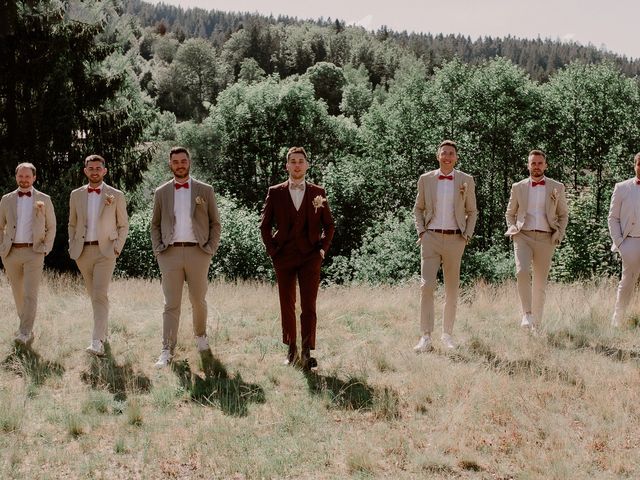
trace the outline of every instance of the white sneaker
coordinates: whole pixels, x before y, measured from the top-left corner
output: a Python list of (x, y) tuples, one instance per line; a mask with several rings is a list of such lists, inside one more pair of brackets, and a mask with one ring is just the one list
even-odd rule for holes
[(210, 349), (207, 336), (203, 335), (204, 336), (197, 336), (195, 337), (197, 348), (199, 352), (206, 351)]
[(534, 325), (533, 317), (531, 313), (525, 313), (522, 318), (520, 326), (525, 329), (532, 328)]
[(18, 333), (14, 339), (15, 343), (23, 346), (27, 346), (31, 344), (32, 343), (34, 338), (33, 333), (34, 332), (30, 332), (29, 334)]
[(444, 333), (443, 333), (441, 337), (441, 340), (446, 349), (454, 349), (457, 347), (456, 346), (451, 335)]
[(171, 362), (173, 355), (172, 355), (170, 350), (166, 349), (163, 349), (156, 363), (155, 362), (155, 367), (159, 369), (162, 368), (166, 367)]
[(86, 348), (86, 352), (93, 355), (98, 356), (104, 356), (105, 352), (104, 349), (104, 345), (102, 341), (100, 340), (92, 340), (91, 344)]
[(422, 335), (417, 345), (413, 348), (416, 353), (421, 353), (426, 352), (432, 349), (432, 344), (430, 335)]

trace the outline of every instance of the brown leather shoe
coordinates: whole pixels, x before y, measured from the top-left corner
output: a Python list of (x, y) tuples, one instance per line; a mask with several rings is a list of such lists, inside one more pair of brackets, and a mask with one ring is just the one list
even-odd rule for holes
[(289, 345), (289, 348), (287, 356), (284, 361), (285, 366), (286, 365), (294, 365), (298, 364), (300, 360), (300, 356), (296, 345), (294, 343), (293, 345)]

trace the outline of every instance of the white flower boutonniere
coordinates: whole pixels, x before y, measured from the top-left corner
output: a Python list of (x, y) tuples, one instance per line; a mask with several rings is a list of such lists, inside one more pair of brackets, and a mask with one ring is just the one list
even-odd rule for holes
[(467, 182), (464, 182), (460, 187), (460, 193), (463, 197), (466, 193), (466, 191), (468, 184), (467, 186)]
[(558, 193), (557, 189), (554, 188), (550, 196), (551, 200), (555, 202), (557, 201), (558, 197)]
[(109, 206), (110, 205), (114, 202), (115, 198), (114, 195), (107, 194), (109, 195), (105, 195), (105, 205)]
[(195, 199), (195, 203), (198, 205), (204, 205), (206, 203), (205, 200), (205, 199), (198, 195)]
[(38, 200), (38, 201), (35, 202), (36, 215), (43, 213), (44, 213), (44, 208), (45, 206), (43, 201)]
[(322, 197), (321, 195), (318, 195), (313, 199), (312, 203), (314, 207), (316, 214), (318, 209), (319, 208), (323, 208), (323, 204), (327, 202), (326, 198)]

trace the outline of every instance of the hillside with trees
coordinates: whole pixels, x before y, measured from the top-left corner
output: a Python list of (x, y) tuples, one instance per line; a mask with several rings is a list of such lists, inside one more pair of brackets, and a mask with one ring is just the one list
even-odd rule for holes
[[(313, 21), (147, 4), (138, 0), (55, 1), (38, 2), (19, 1), (5, 18), (0, 40), (3, 75), (0, 79), (0, 151), (4, 159), (4, 191), (12, 188), (11, 170), (23, 158), (36, 162), (40, 189), (52, 194), (60, 222), (65, 222), (69, 190), (82, 182), (81, 159), (89, 153), (103, 153), (109, 161), (110, 182), (127, 190), (132, 225), (130, 239), (117, 266), (123, 275), (157, 276), (148, 233), (150, 200), (154, 188), (167, 178), (166, 155), (170, 144), (183, 144), (192, 150), (197, 176), (213, 184), (220, 198), (223, 226), (222, 246), (211, 267), (211, 275), (233, 278), (270, 278), (271, 270), (256, 228), (267, 186), (285, 179), (284, 154), (290, 145), (304, 145), (311, 154), (310, 180), (325, 184), (337, 224), (336, 239), (325, 264), (325, 280), (339, 282), (398, 282), (417, 275), (420, 263), (411, 213), (418, 175), (435, 167), (435, 148), (444, 137), (456, 140), (460, 147), (460, 168), (475, 176), (480, 213), (476, 235), (463, 260), (465, 280), (502, 280), (513, 275), (511, 247), (504, 235), (504, 214), (511, 184), (526, 175), (526, 154), (533, 147), (548, 152), (551, 176), (567, 184), (571, 210), (567, 238), (556, 254), (552, 275), (561, 281), (616, 273), (619, 265), (610, 252), (606, 224), (609, 197), (614, 183), (632, 175), (631, 156), (640, 149), (640, 63), (587, 46), (539, 39), (477, 38), (432, 33), (412, 34), (385, 29), (373, 33), (333, 18)], [(58, 268), (69, 268), (64, 229), (59, 229), (57, 248), (47, 261)]]

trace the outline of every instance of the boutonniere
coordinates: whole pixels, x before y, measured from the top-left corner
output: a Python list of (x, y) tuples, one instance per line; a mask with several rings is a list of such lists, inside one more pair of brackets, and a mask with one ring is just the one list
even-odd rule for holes
[(205, 200), (205, 199), (198, 195), (195, 199), (195, 203), (198, 205), (202, 205), (206, 203)]
[(105, 203), (108, 207), (110, 205), (114, 202), (115, 198), (114, 195), (109, 194), (105, 196)]
[(314, 212), (318, 213), (317, 212), (318, 208), (323, 208), (323, 203), (326, 203), (327, 199), (321, 196), (322, 195), (318, 195), (313, 199), (312, 203), (314, 207)]
[(556, 201), (557, 201), (558, 192), (557, 189), (554, 188), (550, 196), (551, 200), (555, 202)]
[(460, 185), (460, 194), (464, 196), (466, 192), (467, 186), (467, 182), (464, 182), (464, 183)]
[(35, 203), (36, 214), (42, 213), (44, 212), (44, 208), (45, 206), (43, 201), (38, 200)]

